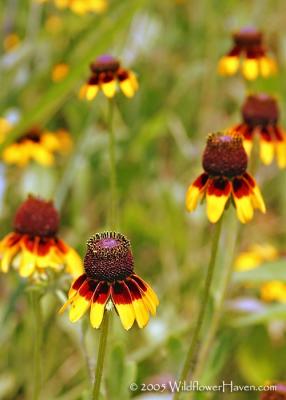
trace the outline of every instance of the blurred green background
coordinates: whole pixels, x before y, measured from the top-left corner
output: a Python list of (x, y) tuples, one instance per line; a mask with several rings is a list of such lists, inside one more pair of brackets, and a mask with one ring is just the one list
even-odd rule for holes
[[(111, 53), (138, 74), (140, 89), (133, 100), (129, 100), (120, 94), (116, 97), (115, 127), (120, 203), (120, 229), (132, 242), (136, 271), (154, 287), (160, 299), (158, 314), (143, 331), (135, 327), (126, 334), (115, 314), (104, 380), (108, 399), (148, 398), (153, 399), (170, 399), (170, 394), (131, 393), (128, 388), (130, 383), (164, 382), (177, 376), (188, 344), (199, 304), (205, 269), (208, 263), (212, 228), (206, 218), (204, 205), (191, 215), (186, 214), (184, 202), (186, 188), (201, 171), (201, 156), (207, 133), (224, 129), (240, 121), (240, 106), (249, 91), (261, 90), (278, 96), (281, 112), (281, 124), (286, 126), (285, 104), (286, 100), (285, 68), (286, 52), (285, 2), (281, 0), (204, 0), (110, 1), (108, 10), (100, 15), (77, 16), (68, 10), (60, 10), (48, 2), (42, 5), (26, 0), (5, 0), (0, 2), (1, 27), (0, 92), (0, 117), (20, 121), (9, 140), (35, 124), (51, 129), (66, 128), (73, 136), (74, 150), (67, 158), (60, 158), (55, 166), (47, 168), (32, 164), (22, 169), (0, 165), (0, 195), (1, 235), (7, 234), (16, 208), (29, 192), (55, 199), (62, 216), (61, 236), (84, 256), (86, 239), (92, 234), (109, 228), (106, 223), (110, 205), (106, 120), (107, 102), (101, 93), (91, 104), (78, 100), (78, 90), (89, 74), (88, 65), (100, 53)], [(241, 275), (237, 272), (228, 295), (227, 307), (202, 380), (208, 384), (232, 380), (238, 384), (263, 384), (268, 380), (285, 380), (285, 338), (286, 304), (263, 303), (259, 296), (259, 286), (263, 280), (278, 279), (286, 281), (285, 261), (281, 259), (269, 266)], [(86, 330), (86, 351), (94, 361), (99, 335), (84, 323), (71, 324), (66, 316), (57, 316), (56, 312), (62, 303), (52, 292), (44, 298), (44, 373), (43, 400), (88, 400), (85, 358), (82, 348), (82, 331)], [(0, 398), (4, 400), (29, 399), (29, 383), (31, 379), (31, 333), (34, 329), (24, 291), (25, 283), (12, 273), (0, 276)], [(254, 26), (263, 30), (267, 43), (277, 58), (280, 66), (279, 75), (267, 80), (259, 80), (247, 87), (241, 76), (226, 79), (216, 75), (218, 58), (230, 49), (230, 32), (245, 26)], [(240, 230), (236, 251), (240, 251), (255, 243), (270, 243), (285, 253), (286, 199), (285, 172), (272, 167), (259, 167), (256, 176), (268, 207), (266, 216), (257, 213), (253, 221)], [(215, 287), (219, 287), (220, 273), (233, 256), (233, 212), (229, 210), (223, 234)], [(197, 395), (196, 399), (258, 399), (258, 393), (207, 393)], [(70, 71), (66, 79), (56, 84), (51, 80), (53, 65), (63, 62), (69, 65)], [(16, 33), (20, 40), (18, 47), (8, 50), (4, 45), (7, 34)], [(207, 320), (203, 330), (209, 329)]]

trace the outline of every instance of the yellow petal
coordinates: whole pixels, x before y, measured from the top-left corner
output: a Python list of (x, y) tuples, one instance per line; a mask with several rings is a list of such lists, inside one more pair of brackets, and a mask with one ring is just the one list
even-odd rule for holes
[(192, 185), (188, 188), (186, 196), (186, 207), (189, 212), (193, 212), (197, 207), (200, 197), (200, 189)]
[(258, 65), (258, 61), (259, 60), (246, 58), (246, 59), (243, 60), (242, 65), (242, 73), (245, 78), (249, 80), (254, 80), (257, 78), (259, 71)]
[(207, 206), (207, 215), (210, 222), (215, 223), (220, 219), (223, 212), (225, 208), (226, 203), (230, 195), (231, 190), (231, 186), (229, 182), (225, 180), (211, 180), (207, 190), (206, 198)]
[(135, 313), (134, 308), (132, 303), (128, 304), (115, 304), (116, 309), (118, 313), (122, 324), (124, 328), (124, 329), (129, 330), (132, 326), (134, 322), (135, 318)]
[(72, 300), (71, 305), (71, 306), (69, 314), (69, 318), (71, 322), (75, 322), (79, 320), (85, 313), (88, 309), (90, 305), (90, 301), (86, 300), (85, 298), (79, 295), (78, 295)]
[(258, 187), (259, 186), (255, 186), (252, 190), (251, 198), (253, 206), (255, 209), (259, 209), (262, 213), (266, 213), (266, 208), (264, 200)]
[(262, 140), (264, 139), (260, 140), (260, 157), (262, 161), (265, 165), (269, 165), (273, 161), (274, 153), (274, 146), (273, 142), (264, 140)]
[(92, 327), (98, 329), (102, 322), (106, 303), (102, 304), (98, 303), (94, 302), (96, 303), (91, 303), (90, 320)]
[(114, 97), (114, 96), (116, 92), (116, 81), (114, 79), (111, 81), (106, 83), (102, 83), (101, 86), (103, 92), (106, 97), (110, 98)]
[(137, 299), (139, 300), (133, 300), (132, 304), (133, 304), (134, 309), (135, 313), (135, 317), (139, 328), (143, 328), (148, 323), (149, 319), (149, 314), (148, 310), (145, 305), (142, 299)]
[(254, 143), (250, 140), (244, 140), (243, 143), (244, 148), (248, 156), (250, 156), (252, 150), (253, 144)]
[(286, 142), (284, 141), (277, 141), (276, 146), (276, 151), (277, 163), (280, 169), (285, 168), (286, 168)]
[(46, 149), (40, 144), (31, 144), (31, 156), (35, 161), (41, 165), (45, 166), (49, 166), (53, 165), (54, 161), (54, 157), (53, 154)]
[(20, 255), (20, 259), (19, 272), (20, 276), (25, 277), (31, 276), (34, 271), (35, 271), (36, 263), (36, 254), (34, 254), (26, 250), (22, 250), (21, 254)]
[(277, 66), (275, 61), (271, 58), (267, 57), (264, 57), (260, 58), (260, 72), (262, 77), (268, 77), (271, 75), (275, 74), (277, 70)]
[(83, 272), (83, 263), (81, 258), (77, 252), (73, 249), (69, 247), (67, 253), (63, 256), (67, 271), (69, 273), (74, 277), (76, 277), (80, 276)]
[(219, 74), (224, 75), (233, 75), (238, 71), (239, 65), (239, 57), (235, 56), (225, 56), (221, 58), (218, 65), (218, 70)]
[(10, 267), (12, 260), (19, 250), (19, 246), (17, 245), (12, 246), (14, 247), (8, 248), (3, 253), (3, 255), (0, 262), (2, 272), (7, 273)]
[(119, 85), (122, 91), (126, 97), (131, 98), (134, 96), (135, 92), (134, 88), (132, 84), (132, 83), (129, 78), (128, 78), (123, 81), (119, 82)]
[(244, 196), (240, 198), (236, 198), (234, 195), (234, 199), (236, 207), (237, 215), (240, 222), (245, 223), (249, 222), (253, 217), (253, 208), (250, 195), (248, 196)]
[(89, 85), (88, 87), (87, 85), (85, 96), (88, 101), (92, 101), (96, 96), (98, 92), (99, 89), (98, 85)]

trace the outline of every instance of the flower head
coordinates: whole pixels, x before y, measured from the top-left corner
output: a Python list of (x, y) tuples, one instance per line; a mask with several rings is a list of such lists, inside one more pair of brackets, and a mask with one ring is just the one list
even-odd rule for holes
[(260, 400), (286, 400), (286, 384), (281, 382), (282, 383), (278, 383), (272, 384), (270, 385), (276, 387), (263, 392), (260, 397)]
[(132, 98), (138, 89), (138, 84), (137, 79), (133, 71), (122, 68), (119, 61), (110, 55), (101, 55), (90, 66), (91, 74), (87, 82), (81, 87), (80, 94), (80, 98), (85, 98), (90, 101), (95, 98), (99, 90), (102, 90), (106, 97), (111, 98), (115, 96), (118, 85), (126, 97)]
[(13, 232), (4, 237), (0, 243), (0, 269), (6, 273), (12, 267), (18, 270), (20, 276), (35, 278), (44, 274), (48, 268), (58, 271), (65, 270), (75, 277), (81, 274), (83, 269), (81, 260), (78, 254), (57, 236), (60, 222), (59, 215), (52, 202), (29, 196), (27, 200), (18, 208), (15, 215), (13, 225)]
[(195, 210), (200, 199), (206, 198), (207, 208), (207, 214), (210, 222), (215, 223), (220, 219), (229, 200), (232, 199), (236, 208), (238, 219), (243, 223), (249, 222), (253, 216), (253, 210), (256, 208), (265, 213), (265, 205), (259, 189), (256, 184), (254, 179), (246, 172), (247, 168), (247, 156), (242, 144), (242, 138), (237, 135), (224, 135), (219, 133), (209, 135), (203, 157), (203, 167), (205, 172), (198, 177), (188, 189), (186, 196), (186, 204), (187, 210), (191, 212)]
[(277, 69), (276, 62), (266, 54), (266, 50), (263, 41), (263, 36), (261, 32), (251, 28), (244, 28), (233, 34), (233, 40), (234, 44), (231, 50), (224, 56), (220, 59), (218, 67), (219, 73), (223, 75), (233, 75), (238, 72), (240, 67), (244, 77), (249, 80), (255, 80), (260, 75), (263, 77), (267, 77), (274, 74)]
[[(14, 164), (22, 167), (27, 165), (30, 161), (34, 161), (43, 166), (50, 166), (54, 164), (55, 160), (55, 154), (59, 153), (63, 154), (71, 150), (72, 144), (71, 137), (66, 130), (58, 130), (57, 132), (43, 131), (37, 127), (33, 127), (21, 136), (13, 143), (9, 145), (3, 150), (2, 157), (3, 161), (8, 164)], [(11, 129), (10, 125), (9, 131)]]
[(135, 320), (140, 328), (144, 327), (148, 322), (150, 313), (155, 316), (158, 300), (156, 294), (146, 282), (134, 273), (134, 266), (130, 243), (126, 237), (119, 233), (111, 232), (97, 234), (90, 238), (87, 244), (87, 251), (84, 260), (84, 267), (85, 273), (75, 280), (69, 292), (68, 299), (60, 311), (64, 311), (69, 304), (71, 305), (69, 316), (70, 320), (74, 322), (81, 318), (90, 307), (90, 319), (91, 325), (95, 328), (99, 328), (103, 319), (104, 313), (109, 302), (113, 303), (122, 323), (123, 327), (127, 330), (131, 328)]
[(239, 133), (243, 136), (245, 149), (249, 155), (251, 152), (255, 135), (259, 135), (260, 151), (260, 158), (265, 165), (269, 165), (273, 160), (275, 154), (279, 168), (286, 168), (286, 135), (283, 129), (278, 125), (279, 115), (279, 111), (277, 101), (271, 96), (262, 93), (257, 95), (251, 95), (246, 98), (241, 110), (243, 122), (237, 125), (232, 128), (233, 132)]

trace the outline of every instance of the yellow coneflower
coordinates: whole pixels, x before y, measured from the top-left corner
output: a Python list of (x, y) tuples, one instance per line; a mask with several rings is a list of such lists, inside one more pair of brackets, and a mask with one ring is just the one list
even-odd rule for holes
[(261, 32), (253, 28), (244, 28), (239, 31), (234, 33), (233, 36), (234, 45), (227, 55), (222, 57), (219, 62), (218, 69), (219, 73), (223, 75), (235, 75), (240, 69), (244, 77), (249, 80), (255, 80), (258, 76), (267, 77), (277, 72), (277, 66), (275, 60), (267, 55), (263, 40), (263, 36)]
[(199, 200), (206, 198), (207, 208), (207, 215), (210, 222), (215, 223), (220, 219), (229, 200), (233, 200), (237, 213), (238, 219), (243, 223), (249, 222), (253, 217), (254, 209), (258, 209), (263, 213), (267, 212), (265, 206), (261, 193), (252, 176), (246, 172), (248, 162), (246, 153), (243, 147), (241, 136), (229, 134), (209, 134), (203, 157), (203, 167), (205, 172), (199, 176), (187, 190), (186, 199), (186, 204), (187, 210), (191, 212), (195, 210), (198, 204)]
[(242, 108), (242, 116), (243, 122), (237, 125), (232, 128), (233, 132), (240, 133), (244, 139), (244, 145), (246, 152), (250, 155), (252, 148), (255, 135), (258, 135), (260, 147), (260, 158), (265, 165), (270, 165), (276, 155), (278, 167), (282, 168), (286, 168), (286, 135), (284, 130), (278, 125), (279, 115), (279, 111), (277, 101), (272, 97), (263, 93), (260, 94), (248, 96), (245, 101)]
[(262, 394), (260, 396), (260, 400), (286, 400), (286, 383), (282, 382), (277, 382), (275, 383), (271, 383), (268, 385), (264, 385), (267, 386), (268, 386), (269, 389), (268, 390), (264, 390)]
[(85, 273), (75, 280), (69, 292), (68, 299), (60, 311), (64, 311), (68, 305), (71, 305), (69, 316), (70, 320), (74, 322), (78, 320), (90, 309), (90, 319), (91, 325), (95, 328), (99, 328), (102, 322), (104, 314), (109, 302), (113, 303), (122, 323), (123, 327), (127, 330), (131, 328), (135, 320), (141, 329), (148, 323), (150, 313), (154, 316), (159, 302), (155, 293), (151, 288), (144, 280), (134, 273), (133, 258), (129, 241), (122, 234), (111, 232), (104, 233), (97, 234), (88, 241), (87, 248), (87, 252), (84, 259), (84, 267)]
[(25, 277), (37, 278), (43, 276), (48, 268), (57, 271), (66, 271), (70, 274), (75, 277), (79, 276), (83, 272), (82, 262), (76, 251), (70, 247), (62, 240), (57, 235), (59, 227), (59, 215), (51, 201), (46, 201), (29, 195), (27, 200), (19, 207), (15, 215), (13, 226), (13, 232), (4, 237), (0, 243), (0, 268), (2, 272), (7, 273), (11, 267), (17, 270), (20, 276)]
[(72, 144), (71, 138), (67, 131), (63, 130), (58, 130), (57, 132), (43, 131), (36, 127), (34, 127), (20, 137), (13, 143), (7, 146), (2, 153), (2, 158), (5, 163), (10, 164), (14, 164), (20, 166), (26, 166), (30, 161), (34, 161), (43, 166), (50, 166), (54, 164), (55, 160), (55, 154), (59, 153), (63, 154), (71, 150)]
[(124, 95), (129, 98), (133, 97), (138, 88), (138, 84), (136, 76), (133, 71), (125, 69), (120, 66), (120, 62), (110, 55), (103, 55), (98, 57), (94, 63), (92, 63), (90, 67), (91, 71), (91, 75), (86, 83), (80, 88), (80, 98), (84, 98), (90, 101), (95, 98), (100, 89), (106, 97), (111, 98), (115, 96), (118, 85), (124, 94)]
[(15, 50), (19, 45), (20, 43), (20, 38), (18, 34), (16, 33), (11, 33), (6, 36), (5, 36), (3, 44), (4, 49), (8, 52), (11, 51)]

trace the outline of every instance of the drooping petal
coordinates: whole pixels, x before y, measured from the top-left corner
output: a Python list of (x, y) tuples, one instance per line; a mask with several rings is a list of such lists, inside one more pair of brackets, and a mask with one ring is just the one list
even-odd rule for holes
[(186, 196), (186, 207), (189, 212), (191, 212), (195, 210), (198, 204), (198, 202), (200, 198), (203, 193), (208, 181), (208, 175), (205, 173), (203, 173), (194, 181), (192, 185), (190, 185), (187, 191)]
[(7, 273), (11, 265), (13, 259), (18, 252), (19, 250), (19, 245), (15, 245), (14, 247), (8, 248), (4, 251), (0, 261), (1, 269), (2, 272)]
[(140, 290), (136, 284), (131, 280), (126, 280), (126, 283), (130, 292), (133, 306), (134, 307), (135, 315), (136, 320), (139, 327), (139, 328), (143, 328), (148, 323), (149, 319), (149, 312), (142, 298), (142, 296)]
[(273, 141), (269, 140), (264, 140), (266, 139), (262, 138), (260, 140), (260, 158), (265, 165), (270, 165), (273, 160), (274, 156), (274, 145)]
[(131, 98), (133, 97), (135, 93), (138, 89), (138, 84), (136, 76), (132, 71), (124, 71), (118, 76), (119, 80), (119, 85), (122, 91), (126, 97)]
[(235, 178), (232, 182), (232, 191), (234, 200), (236, 207), (238, 219), (243, 223), (249, 222), (253, 217), (253, 208), (250, 194), (251, 192), (249, 187), (245, 180), (241, 178)]
[(215, 223), (219, 220), (224, 210), (226, 203), (227, 202), (231, 192), (231, 186), (230, 182), (226, 179), (220, 178), (215, 179), (210, 179), (207, 190), (206, 198), (207, 206), (207, 215), (210, 222)]
[(143, 279), (138, 276), (134, 274), (130, 277), (138, 286), (142, 295), (142, 297), (151, 314), (154, 315), (156, 314), (156, 309), (159, 304), (159, 302), (158, 298), (156, 294), (153, 290)]
[(277, 66), (275, 61), (271, 58), (264, 56), (265, 57), (261, 57), (259, 61), (260, 69), (261, 76), (266, 78), (276, 73), (277, 71)]
[(233, 75), (238, 71), (239, 65), (239, 57), (237, 56), (225, 56), (221, 58), (218, 65), (218, 70), (219, 74), (224, 75)]
[(88, 309), (90, 305), (90, 301), (85, 299), (85, 297), (83, 297), (79, 294), (77, 294), (71, 301), (71, 307), (69, 313), (69, 318), (71, 322), (75, 322), (79, 320), (85, 313)]
[(259, 67), (258, 60), (254, 58), (245, 58), (242, 62), (242, 73), (244, 77), (248, 80), (254, 80), (258, 77), (259, 71)]
[(98, 329), (101, 324), (103, 317), (106, 303), (108, 300), (110, 296), (110, 286), (106, 283), (108, 282), (99, 282), (94, 292), (94, 294), (91, 300), (90, 322), (91, 322), (92, 327)]
[(70, 298), (76, 294), (82, 285), (85, 281), (87, 277), (86, 274), (82, 274), (77, 278), (73, 282), (69, 291), (68, 298)]
[(110, 80), (112, 81), (106, 82), (101, 83), (101, 87), (104, 94), (107, 98), (113, 98), (116, 92), (116, 83), (115, 79)]
[(255, 209), (259, 209), (262, 213), (265, 213), (266, 211), (266, 207), (261, 193), (260, 190), (252, 176), (245, 172), (243, 176), (244, 180), (245, 179), (251, 190), (251, 198), (253, 206)]
[(276, 139), (276, 144), (275, 144), (277, 163), (279, 168), (286, 168), (286, 137), (285, 133), (280, 127), (276, 126), (273, 129), (274, 135)]
[(125, 329), (128, 330), (132, 327), (135, 319), (135, 313), (132, 301), (130, 292), (125, 282), (121, 281), (122, 282), (116, 282), (112, 285), (111, 290), (111, 294), (112, 300), (119, 315), (122, 324)]
[[(62, 242), (59, 246), (59, 240), (57, 244), (58, 251), (62, 253), (62, 257), (64, 262), (65, 263), (67, 272), (71, 274), (72, 276), (77, 277), (83, 273), (83, 265), (82, 260), (77, 252), (72, 248), (61, 241)], [(63, 253), (61, 249), (65, 250)]]

